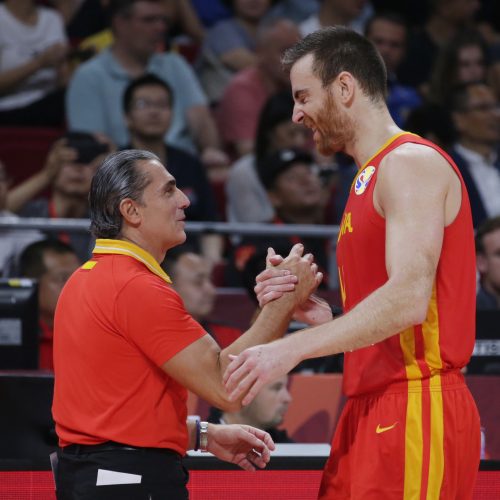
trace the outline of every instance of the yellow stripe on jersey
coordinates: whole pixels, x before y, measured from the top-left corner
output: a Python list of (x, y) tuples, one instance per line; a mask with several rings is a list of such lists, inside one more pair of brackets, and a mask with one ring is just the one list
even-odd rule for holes
[(430, 370), (432, 375), (430, 379), (430, 454), (428, 488), (426, 498), (429, 500), (439, 499), (444, 472), (444, 427), (443, 404), (441, 388), (441, 377), (440, 372), (443, 365), (439, 343), (439, 319), (437, 303), (436, 283), (434, 283), (426, 319), (422, 326), (423, 338), (424, 338), (425, 360)]
[(151, 254), (137, 245), (123, 240), (111, 239), (97, 239), (93, 252), (95, 254), (109, 254), (126, 255), (131, 257), (144, 264), (150, 271), (158, 276), (171, 285), (172, 282), (170, 278), (163, 270), (160, 265)]
[(81, 267), (82, 269), (89, 270), (94, 268), (97, 263), (97, 261), (93, 261), (92, 260), (85, 262)]
[(422, 384), (421, 382), (422, 374), (417, 362), (415, 347), (415, 335), (414, 328), (412, 327), (404, 331), (400, 335), (400, 343), (403, 353), (408, 381), (408, 394), (405, 437), (405, 464), (404, 487), (404, 500), (419, 499), (422, 481), (423, 442), (422, 415)]

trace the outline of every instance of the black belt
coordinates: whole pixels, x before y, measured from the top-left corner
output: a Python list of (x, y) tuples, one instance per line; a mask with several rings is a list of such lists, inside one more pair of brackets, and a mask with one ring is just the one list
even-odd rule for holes
[(172, 450), (163, 448), (134, 447), (129, 445), (110, 441), (108, 441), (103, 443), (94, 445), (72, 444), (61, 448), (62, 452), (75, 455), (109, 451), (115, 451), (119, 450), (128, 451), (152, 451), (165, 453), (175, 455), (180, 457), (180, 454)]

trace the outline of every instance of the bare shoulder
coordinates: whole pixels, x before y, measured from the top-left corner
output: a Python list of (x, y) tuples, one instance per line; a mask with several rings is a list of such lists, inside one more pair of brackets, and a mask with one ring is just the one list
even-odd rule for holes
[(426, 204), (427, 206), (436, 205), (444, 205), (450, 191), (456, 192), (457, 201), (460, 196), (460, 184), (457, 176), (448, 161), (438, 152), (432, 148), (424, 145), (407, 143), (402, 145), (389, 153), (381, 162), (377, 182), (374, 193), (374, 203), (377, 210), (383, 215), (389, 205), (400, 206), (409, 203), (416, 205)]
[(423, 144), (407, 143), (398, 147), (389, 153), (382, 161), (380, 167), (380, 173), (392, 175), (415, 176), (421, 177), (429, 175), (433, 178), (441, 176), (448, 178), (453, 175), (453, 169), (447, 160), (439, 152), (432, 148)]

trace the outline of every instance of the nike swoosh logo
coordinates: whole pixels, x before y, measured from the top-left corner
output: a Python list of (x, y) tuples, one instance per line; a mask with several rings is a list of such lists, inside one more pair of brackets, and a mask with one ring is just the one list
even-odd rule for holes
[(389, 426), (385, 427), (381, 427), (379, 423), (376, 430), (377, 435), (378, 434), (383, 433), (392, 429), (399, 423), (397, 422), (395, 422), (395, 423)]

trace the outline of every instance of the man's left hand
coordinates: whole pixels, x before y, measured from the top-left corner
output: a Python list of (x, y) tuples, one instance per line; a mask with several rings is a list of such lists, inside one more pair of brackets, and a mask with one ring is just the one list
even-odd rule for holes
[(223, 425), (209, 424), (208, 445), (207, 450), (219, 459), (235, 464), (248, 471), (253, 471), (257, 468), (264, 468), (270, 460), (270, 451), (275, 449), (274, 442), (268, 433), (262, 430), (246, 425)]

